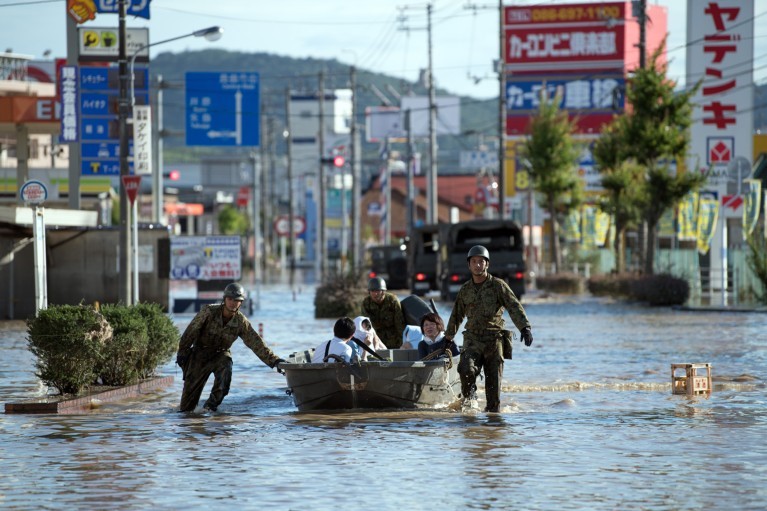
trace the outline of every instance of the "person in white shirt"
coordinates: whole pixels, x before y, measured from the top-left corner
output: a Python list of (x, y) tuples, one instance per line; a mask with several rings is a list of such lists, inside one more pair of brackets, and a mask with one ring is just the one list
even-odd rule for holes
[(420, 342), (425, 339), (422, 330), (419, 326), (411, 325), (406, 325), (403, 334), (403, 340), (402, 349), (417, 349)]
[[(353, 337), (363, 343), (374, 351), (387, 349), (386, 345), (381, 341), (372, 325), (370, 319), (364, 316), (359, 316), (354, 319), (356, 329)], [(362, 348), (352, 341), (349, 343), (352, 347), (357, 355), (363, 360), (367, 360), (369, 355), (367, 351)]]
[(312, 363), (324, 363), (326, 358), (329, 363), (338, 362), (331, 355), (335, 355), (347, 363), (350, 363), (354, 354), (354, 350), (348, 342), (354, 334), (356, 329), (353, 320), (347, 317), (343, 317), (336, 321), (333, 331), (334, 335), (333, 339), (322, 343), (316, 348), (312, 357)]

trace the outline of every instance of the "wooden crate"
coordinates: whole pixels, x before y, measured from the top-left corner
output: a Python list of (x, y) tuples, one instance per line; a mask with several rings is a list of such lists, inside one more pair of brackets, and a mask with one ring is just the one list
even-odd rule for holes
[[(707, 363), (677, 363), (671, 365), (672, 394), (681, 394), (690, 396), (703, 394), (708, 395), (712, 393), (712, 381), (711, 364)], [(678, 373), (684, 370), (684, 376)]]

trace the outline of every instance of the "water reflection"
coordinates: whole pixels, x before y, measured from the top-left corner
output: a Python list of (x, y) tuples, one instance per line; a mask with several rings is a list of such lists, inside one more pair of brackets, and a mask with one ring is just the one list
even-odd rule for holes
[[(3, 416), (1, 420), (0, 507), (11, 509), (215, 509), (227, 506), (242, 509), (336, 509), (340, 506), (399, 511), (406, 509), (666, 510), (691, 509), (763, 509), (767, 498), (767, 467), (765, 385), (761, 375), (767, 374), (764, 314), (692, 314), (587, 300), (561, 303), (527, 301), (526, 308), (536, 328), (536, 342), (531, 349), (518, 348), (505, 369), (501, 414), (456, 410), (316, 413), (298, 413), (285, 392), (285, 379), (264, 366), (241, 343), (235, 344), (233, 389), (216, 415), (176, 413), (182, 381), (172, 363), (161, 369), (164, 375), (176, 375), (175, 384), (124, 403), (105, 403), (90, 412), (75, 415)], [(261, 304), (252, 321), (263, 324), (267, 341), (281, 355), (316, 345), (318, 332), (331, 332), (332, 320), (295, 321), (295, 317), (313, 318), (312, 294), (264, 289)], [(6, 403), (46, 393), (34, 375), (34, 363), (25, 346), (23, 323), (0, 325), (0, 397)], [(711, 397), (671, 395), (670, 363), (710, 362), (714, 369), (714, 389)], [(192, 316), (188, 315), (174, 318), (182, 329)], [(437, 304), (442, 315), (449, 315), (448, 304)]]

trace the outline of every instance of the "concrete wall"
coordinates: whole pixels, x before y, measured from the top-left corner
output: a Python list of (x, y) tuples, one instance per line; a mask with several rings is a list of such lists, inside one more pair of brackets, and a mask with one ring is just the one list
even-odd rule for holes
[[(48, 303), (52, 304), (113, 303), (118, 302), (119, 242), (119, 228), (94, 228), (90, 229), (48, 229), (46, 235)], [(3, 232), (0, 236), (0, 310), (0, 319), (23, 319), (34, 315), (34, 258), (32, 243), (27, 245), (10, 258), (9, 254), (13, 246), (25, 239), (24, 234)], [(168, 231), (163, 229), (139, 229), (140, 258), (139, 291), (139, 301), (158, 303), (167, 311), (169, 299), (169, 279), (158, 277), (159, 257), (158, 241), (169, 237)]]

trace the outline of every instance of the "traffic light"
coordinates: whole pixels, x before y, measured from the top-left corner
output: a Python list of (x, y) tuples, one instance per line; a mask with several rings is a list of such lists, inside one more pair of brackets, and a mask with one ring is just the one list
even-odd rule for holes
[(343, 167), (345, 164), (345, 157), (342, 155), (337, 155), (327, 158), (321, 158), (321, 164), (332, 164), (334, 167), (339, 168)]
[(169, 180), (174, 181), (178, 181), (180, 178), (180, 171), (176, 169), (175, 169), (163, 174), (163, 177)]

